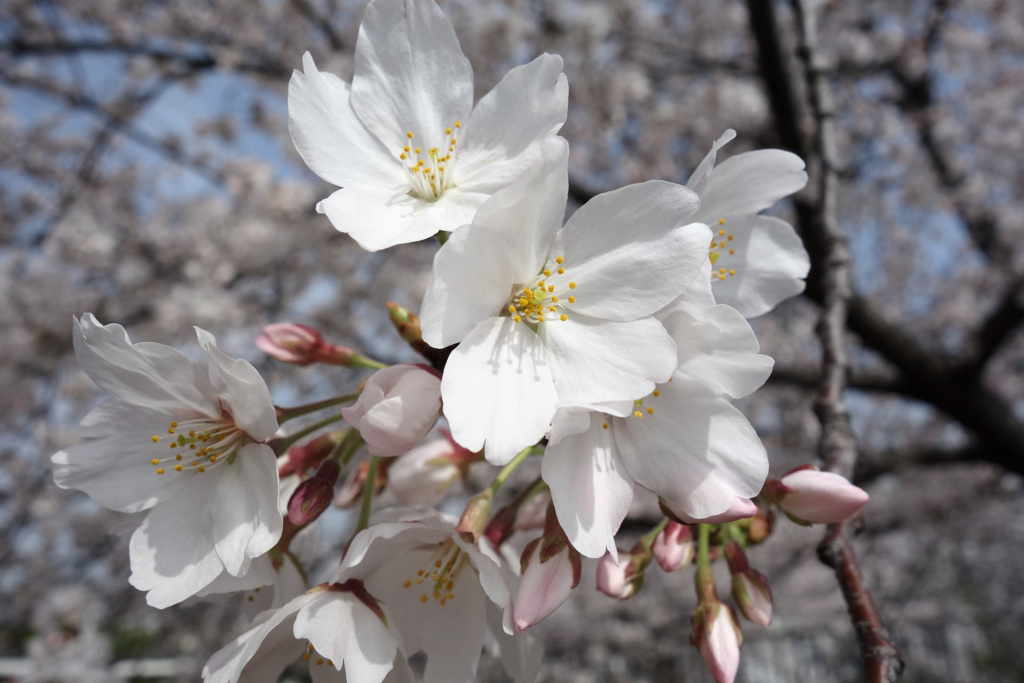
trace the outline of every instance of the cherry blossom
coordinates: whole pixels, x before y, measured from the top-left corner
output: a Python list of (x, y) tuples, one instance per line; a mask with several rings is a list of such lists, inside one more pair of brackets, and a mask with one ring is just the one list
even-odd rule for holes
[(341, 410), (345, 419), (359, 431), (371, 454), (378, 456), (396, 456), (407, 452), (423, 438), (436, 422), (440, 408), (440, 380), (434, 371), (424, 366), (401, 364), (379, 370), (368, 379), (362, 393), (356, 403)]
[(348, 233), (364, 248), (373, 251), (429, 237), (441, 230), (450, 231), (470, 222), (477, 208), (498, 189), (506, 186), (533, 162), (557, 147), (557, 133), (566, 118), (568, 91), (560, 57), (546, 54), (512, 70), (474, 106), (473, 74), (450, 23), (433, 0), (373, 0), (366, 9), (355, 48), (355, 69), (351, 85), (329, 73), (319, 71), (308, 52), (303, 56), (303, 71), (295, 71), (289, 86), (289, 127), (296, 149), (313, 172), (340, 189), (316, 205), (340, 231)]
[(206, 358), (198, 364), (176, 349), (157, 343), (132, 343), (120, 324), (101, 325), (92, 314), (86, 314), (72, 326), (75, 351), (80, 367), (103, 389), (113, 394), (84, 418), (81, 431), (87, 440), (56, 453), (52, 458), (57, 486), (82, 490), (104, 507), (128, 513), (149, 511), (130, 539), (131, 584), (146, 592), (149, 604), (165, 608), (199, 592), (223, 572), (238, 577), (246, 574), (253, 559), (272, 549), (282, 531), (282, 515), (278, 508), (278, 477), (274, 452), (263, 442), (278, 429), (275, 408), (265, 384), (251, 364), (225, 355), (208, 332), (195, 328)]

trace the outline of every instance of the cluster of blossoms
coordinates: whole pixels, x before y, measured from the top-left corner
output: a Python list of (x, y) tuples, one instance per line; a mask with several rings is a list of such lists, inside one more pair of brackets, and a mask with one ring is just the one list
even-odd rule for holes
[[(716, 165), (716, 154), (735, 134), (724, 133), (685, 185), (653, 180), (595, 196), (563, 223), (568, 197), (568, 143), (557, 134), (566, 119), (568, 91), (560, 57), (546, 54), (510, 72), (474, 105), (472, 72), (449, 23), (433, 0), (371, 0), (359, 31), (352, 84), (319, 70), (308, 53), (289, 83), (289, 122), (292, 141), (311, 170), (340, 188), (316, 206), (339, 229), (371, 252), (436, 236), (440, 245), (419, 317), (394, 305), (391, 314), (399, 331), (431, 364), (384, 366), (301, 325), (271, 324), (255, 344), (280, 362), (374, 368), (357, 392), (306, 406), (279, 409), (253, 366), (222, 354), (209, 332), (196, 329), (205, 357), (198, 362), (163, 344), (132, 343), (122, 327), (85, 315), (74, 321), (74, 346), (81, 368), (111, 396), (82, 421), (84, 441), (52, 456), (57, 485), (83, 490), (104, 507), (142, 515), (130, 541), (131, 582), (161, 609), (195, 596), (262, 589), (250, 627), (211, 658), (202, 673), (206, 681), (271, 680), (295, 661), (308, 660), (314, 680), (413, 681), (408, 657), (424, 652), (426, 682), (472, 681), (482, 649), (492, 649), (515, 681), (533, 681), (540, 664), (541, 644), (528, 630), (559, 607), (579, 584), (584, 561), (597, 564), (598, 589), (621, 599), (635, 594), (652, 559), (666, 572), (697, 565), (698, 606), (691, 636), (719, 682), (733, 680), (738, 662), (740, 624), (717, 596), (711, 562), (726, 558), (737, 604), (746, 618), (765, 626), (772, 618), (768, 581), (749, 565), (743, 548), (767, 538), (776, 505), (801, 524), (831, 522), (856, 514), (867, 500), (863, 492), (836, 476), (806, 468), (769, 481), (767, 454), (750, 423), (730, 402), (760, 388), (772, 370), (747, 321), (801, 291), (809, 260), (791, 225), (760, 213), (807, 183), (801, 159), (776, 149), (744, 153)], [(331, 503), (360, 507), (356, 532), (328, 580), (309, 587), (309, 534)], [(617, 549), (616, 535), (639, 489), (657, 495), (666, 517), (628, 553)], [(467, 486), (471, 466), (502, 468), (456, 519), (435, 510), (442, 500)], [(531, 457), (541, 458), (540, 477), (493, 511), (499, 490), (517, 467)], [(280, 425), (319, 410), (328, 416), (296, 433)], [(451, 431), (434, 429), (442, 415)]]

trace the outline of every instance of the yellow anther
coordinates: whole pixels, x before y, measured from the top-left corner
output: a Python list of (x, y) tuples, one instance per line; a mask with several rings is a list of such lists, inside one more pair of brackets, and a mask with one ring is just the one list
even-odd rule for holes
[[(549, 306), (549, 311), (551, 312), (555, 312), (557, 309), (557, 307), (553, 306)], [(153, 463), (156, 464), (156, 462)]]
[(162, 468), (158, 468), (156, 471), (157, 474), (160, 475), (164, 474), (165, 472), (166, 471)]
[(410, 146), (407, 145), (403, 147), (403, 151), (406, 152), (410, 152), (411, 150)]
[(519, 315), (515, 315), (513, 319), (516, 323), (521, 322), (521, 318)]
[(734, 255), (735, 253), (735, 249), (730, 249), (729, 252), (730, 255)]
[(319, 665), (323, 665), (324, 661), (324, 659), (323, 658), (319, 658), (316, 660), (316, 664)]
[(199, 465), (198, 470), (200, 473), (205, 472), (206, 469), (205, 466), (200, 466)]
[(406, 137), (409, 139), (411, 139), (414, 137), (412, 132), (410, 131), (406, 133)]
[(175, 454), (175, 459), (179, 461), (182, 459), (182, 455), (181, 454), (177, 454), (176, 456)]
[(660, 396), (660, 391), (657, 389), (656, 388), (653, 392), (653, 396), (657, 397)]
[[(417, 155), (421, 153), (421, 149), (417, 147), (417, 148), (414, 149), (415, 154), (417, 154)], [(422, 160), (420, 163), (422, 164)]]
[(169, 448), (174, 449), (172, 448), (176, 448), (178, 444), (176, 442), (172, 442), (169, 444)]
[(173, 428), (175, 428), (178, 426), (178, 422), (176, 421), (172, 421), (169, 426)]
[(551, 300), (553, 303), (557, 303), (559, 300), (557, 296), (553, 296), (552, 295)]
[(411, 587), (412, 583), (411, 580), (407, 580), (403, 582), (403, 587), (407, 589)]
[(155, 458), (151, 460), (151, 464), (154, 465), (158, 465), (160, 462), (160, 460), (156, 458)]
[(726, 245), (727, 244), (723, 241), (719, 243), (719, 248), (724, 248)]
[(562, 314), (560, 317), (560, 320), (565, 321), (567, 320), (567, 316), (566, 314)]
[(561, 264), (564, 262), (564, 258), (560, 256), (558, 257), (556, 257), (556, 263)]
[(559, 267), (557, 270), (558, 274), (564, 274), (565, 270), (564, 267)]
[(718, 233), (720, 236), (724, 236), (726, 233), (726, 231), (724, 230), (719, 230)]
[(652, 415), (654, 411), (653, 408), (649, 407), (647, 408), (647, 412), (650, 416), (651, 413)]
[(545, 276), (550, 276), (552, 272), (551, 270), (547, 269), (546, 268), (543, 272)]
[(428, 602), (429, 599), (427, 595), (426, 594), (422, 594), (424, 595), (421, 595), (420, 600), (421, 603), (425, 603)]
[(540, 289), (544, 289), (545, 285), (545, 283), (543, 280), (539, 280), (541, 281), (538, 281), (538, 286)]
[(183, 470), (183, 466), (179, 464), (174, 467), (175, 471), (180, 472)]
[(508, 308), (508, 312), (511, 314), (515, 313), (516, 311), (515, 307), (512, 305), (511, 304)]
[(734, 269), (730, 269), (729, 271), (729, 275), (732, 276), (733, 276), (737, 273), (736, 272)]
[(569, 298), (568, 296), (568, 302), (571, 303), (575, 303), (575, 299), (576, 300), (574, 296), (570, 296)]
[(734, 239), (734, 235), (730, 235), (726, 238), (730, 241), (732, 241)]
[(723, 218), (719, 218), (718, 222), (720, 225), (724, 225), (725, 223), (725, 219)]
[(403, 152), (403, 153), (400, 154), (400, 159), (403, 160), (407, 159), (407, 154)]
[(303, 660), (308, 661), (310, 658), (311, 656), (308, 652), (304, 654), (303, 653), (302, 658)]
[(642, 418), (643, 416), (642, 412), (638, 410), (634, 412), (634, 415), (639, 418)]
[(445, 129), (446, 136), (447, 135), (451, 135), (452, 131), (451, 127)]
[(570, 289), (575, 289), (576, 287), (576, 283), (574, 282), (570, 282), (569, 285)]
[(173, 427), (168, 429), (168, 434), (173, 434), (175, 433), (175, 429)]
[(607, 430), (609, 427), (609, 423), (605, 422), (602, 425), (603, 429)]
[(152, 442), (155, 443), (159, 442), (160, 438), (159, 436), (154, 435), (152, 438)]
[(461, 127), (461, 123), (460, 121), (456, 121), (455, 124), (454, 123), (456, 129), (462, 128)]

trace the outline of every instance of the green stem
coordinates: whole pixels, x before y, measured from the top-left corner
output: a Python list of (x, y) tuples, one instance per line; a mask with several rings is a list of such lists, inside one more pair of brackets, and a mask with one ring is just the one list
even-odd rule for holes
[(277, 407), (277, 414), (279, 425), (287, 421), (304, 415), (337, 405), (354, 401), (358, 398), (361, 392), (354, 392), (354, 393), (328, 399), (322, 401), (304, 405), (286, 408)]
[(356, 352), (352, 356), (349, 362), (349, 367), (358, 368), (368, 368), (378, 370), (388, 367), (387, 364), (368, 357)]
[(747, 541), (746, 536), (737, 524), (733, 523), (727, 523), (723, 525), (725, 527), (728, 534), (731, 539), (741, 546), (745, 546)]
[(669, 520), (665, 517), (660, 523), (653, 528), (641, 539), (641, 543), (647, 548), (651, 547), (658, 534), (667, 526)]
[(346, 467), (364, 441), (359, 433), (354, 429), (349, 432), (331, 455), (330, 457), (336, 459), (339, 464), (342, 468)]
[(298, 441), (316, 431), (335, 422), (341, 421), (343, 418), (339, 413), (320, 421), (291, 435), (283, 438), (275, 442), (275, 446), (277, 451), (283, 454), (293, 445)]
[(361, 504), (360, 514), (355, 533), (362, 531), (368, 527), (370, 513), (375, 485), (376, 474), (379, 458), (378, 456), (372, 456), (370, 460), (365, 484)]
[(702, 606), (715, 604), (719, 602), (715, 586), (713, 570), (711, 566), (709, 550), (711, 525), (701, 523), (698, 527), (698, 555), (697, 570), (695, 576), (696, 590), (699, 602)]
[(706, 524), (698, 524), (698, 564), (710, 567), (709, 547), (710, 545), (710, 525)]
[(498, 474), (488, 488), (493, 496), (498, 490), (518, 467), (523, 462), (534, 452), (534, 447), (532, 446), (525, 449), (515, 456)]

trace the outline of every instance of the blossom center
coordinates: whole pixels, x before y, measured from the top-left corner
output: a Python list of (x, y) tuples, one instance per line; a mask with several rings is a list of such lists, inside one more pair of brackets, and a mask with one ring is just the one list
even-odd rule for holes
[[(725, 281), (727, 277), (736, 275), (736, 269), (723, 267), (718, 262), (725, 256), (735, 256), (735, 250), (732, 243), (734, 239), (734, 235), (727, 232), (724, 228), (720, 228), (717, 233), (712, 238), (709, 249), (709, 259), (713, 266), (717, 266), (717, 268), (712, 270), (712, 281)], [(724, 217), (718, 220), (719, 226), (724, 226), (725, 222)]]
[(506, 312), (516, 322), (522, 322), (532, 326), (543, 322), (566, 321), (568, 306), (576, 302), (576, 297), (572, 292), (578, 284), (570, 279), (563, 264), (565, 259), (560, 256), (555, 259), (555, 263), (547, 265), (532, 284), (523, 286), (517, 285), (507, 303)]
[(170, 469), (178, 473), (189, 472), (203, 473), (226, 462), (232, 462), (246, 435), (230, 420), (201, 417), (180, 422), (172, 420), (165, 434), (151, 436), (150, 464), (154, 466), (158, 475), (163, 475)]
[(453, 178), (454, 158), (458, 141), (454, 135), (455, 131), (461, 128), (461, 121), (455, 121), (452, 127), (445, 128), (443, 139), (447, 141), (441, 146), (431, 146), (425, 150), (415, 144), (413, 131), (406, 132), (407, 143), (399, 154), (401, 160), (411, 187), (410, 194), (420, 199), (431, 202), (435, 201), (448, 189), (454, 186)]
[(408, 589), (426, 584), (419, 599), (421, 604), (427, 604), (432, 599), (436, 601), (442, 606), (455, 597), (455, 592), (462, 569), (469, 563), (469, 558), (453, 540), (449, 539), (442, 544), (437, 552), (432, 555), (431, 560), (427, 565), (418, 569), (414, 578), (406, 579), (403, 583), (403, 588)]

